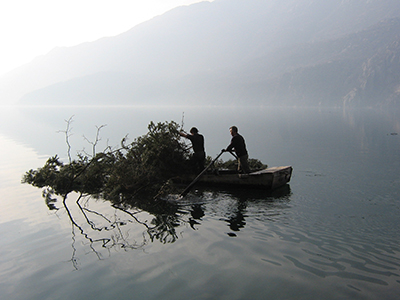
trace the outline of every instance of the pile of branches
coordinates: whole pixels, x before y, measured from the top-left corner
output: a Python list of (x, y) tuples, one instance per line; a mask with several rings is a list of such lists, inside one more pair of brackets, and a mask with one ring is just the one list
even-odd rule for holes
[(148, 126), (148, 133), (136, 139), (129, 145), (125, 145), (126, 139), (121, 142), (122, 147), (116, 150), (108, 149), (102, 152), (91, 155), (79, 153), (77, 159), (70, 159), (69, 163), (64, 164), (57, 155), (48, 159), (44, 166), (36, 170), (30, 169), (23, 177), (22, 182), (41, 188), (45, 187), (53, 193), (59, 195), (64, 196), (73, 191), (93, 195), (97, 194), (107, 199), (118, 199), (122, 193), (128, 193), (132, 195), (155, 195), (167, 190), (169, 180), (176, 176), (189, 173), (188, 162), (190, 153), (185, 143), (180, 139), (179, 125), (175, 122), (156, 123), (151, 122)]
[[(220, 170), (237, 170), (238, 165), (238, 161), (236, 160), (231, 159), (226, 161), (220, 160), (216, 161), (214, 165), (214, 168)], [(257, 159), (249, 158), (248, 161), (249, 168), (254, 171), (260, 170), (264, 169), (268, 167), (268, 165), (264, 164), (259, 160)]]
[[(96, 153), (95, 148), (99, 140), (99, 131), (103, 126), (97, 128), (97, 136), (94, 142), (87, 141), (93, 145), (93, 154), (89, 155), (83, 151), (78, 154), (76, 159), (72, 159), (70, 153), (69, 135), (71, 119), (67, 121), (66, 139), (68, 150), (69, 163), (63, 163), (57, 155), (49, 158), (43, 167), (26, 172), (23, 177), (22, 182), (41, 188), (45, 188), (43, 194), (49, 207), (54, 201), (52, 195), (59, 195), (65, 197), (68, 193), (73, 192), (100, 196), (115, 203), (124, 202), (125, 196), (131, 199), (152, 199), (167, 193), (176, 192), (172, 183), (173, 178), (193, 173), (190, 162), (190, 150), (180, 135), (180, 126), (174, 121), (154, 124), (152, 121), (148, 126), (148, 133), (138, 138), (126, 146), (126, 138), (122, 139), (120, 148), (115, 150), (108, 147), (104, 151)], [(237, 160), (230, 160), (226, 162), (219, 160), (213, 166), (218, 169), (237, 169)], [(249, 165), (251, 169), (255, 170), (267, 167), (258, 160), (249, 158)], [(207, 165), (212, 159), (207, 156)]]

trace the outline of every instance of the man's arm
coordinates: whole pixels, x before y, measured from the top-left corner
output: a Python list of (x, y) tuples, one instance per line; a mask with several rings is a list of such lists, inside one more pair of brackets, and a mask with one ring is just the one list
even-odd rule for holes
[(234, 149), (235, 146), (234, 141), (234, 136), (231, 140), (231, 142), (227, 147), (225, 150), (225, 151), (230, 152)]

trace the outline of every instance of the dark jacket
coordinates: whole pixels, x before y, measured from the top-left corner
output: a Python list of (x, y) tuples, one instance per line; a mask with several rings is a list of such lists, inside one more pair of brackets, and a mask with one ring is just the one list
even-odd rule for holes
[(245, 141), (243, 137), (239, 134), (237, 133), (236, 135), (232, 137), (230, 145), (228, 146), (226, 150), (229, 151), (230, 151), (234, 150), (237, 156), (240, 157), (248, 154), (246, 147)]
[(197, 133), (193, 135), (187, 135), (186, 137), (191, 141), (193, 148), (194, 153), (196, 153), (205, 152), (204, 145), (204, 139), (203, 135)]

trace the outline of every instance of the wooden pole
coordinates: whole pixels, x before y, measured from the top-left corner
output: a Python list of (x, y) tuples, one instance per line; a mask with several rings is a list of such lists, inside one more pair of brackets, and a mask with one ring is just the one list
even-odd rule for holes
[(208, 169), (211, 165), (213, 165), (216, 160), (223, 154), (224, 150), (221, 150), (220, 154), (208, 165), (206, 167), (202, 172), (198, 174), (196, 178), (192, 181), (180, 195), (180, 197), (182, 197), (186, 196), (191, 189), (194, 185), (200, 178)]

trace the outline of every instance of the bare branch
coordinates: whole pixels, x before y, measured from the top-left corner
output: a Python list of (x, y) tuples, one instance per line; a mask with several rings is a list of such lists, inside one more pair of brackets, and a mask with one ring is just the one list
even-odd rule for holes
[(182, 113), (181, 128), (180, 128), (183, 132), (184, 130), (184, 112), (182, 112)]
[(69, 161), (70, 164), (72, 162), (71, 153), (71, 146), (69, 141), (69, 137), (73, 134), (71, 134), (72, 129), (71, 124), (72, 124), (74, 115), (72, 115), (68, 120), (64, 120), (67, 124), (66, 130), (62, 131), (58, 131), (59, 134), (60, 132), (65, 134), (65, 137), (66, 143), (68, 147), (67, 153)]
[[(83, 137), (88, 143), (92, 145), (92, 156), (93, 158), (96, 154), (96, 147), (99, 141), (101, 141), (100, 134), (101, 129), (106, 126), (108, 125), (104, 124), (99, 127), (100, 126), (96, 126), (97, 129), (95, 138), (94, 142), (92, 142), (87, 138), (83, 134)], [(107, 146), (106, 150), (108, 148)]]

